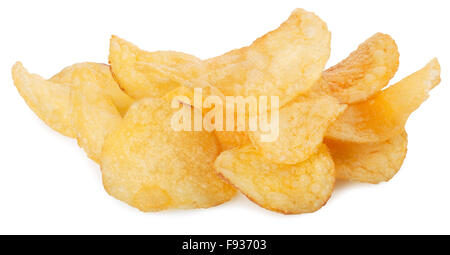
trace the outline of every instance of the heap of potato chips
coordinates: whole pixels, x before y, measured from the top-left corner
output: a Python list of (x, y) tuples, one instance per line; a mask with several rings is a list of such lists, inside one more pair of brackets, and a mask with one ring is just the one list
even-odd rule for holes
[[(390, 180), (400, 168), (407, 152), (407, 137), (404, 127), (409, 116), (428, 96), (428, 92), (440, 82), (440, 66), (436, 59), (431, 60), (426, 66), (395, 84), (383, 89), (398, 70), (399, 56), (396, 44), (390, 36), (378, 33), (365, 41), (345, 59), (331, 68), (324, 70), (330, 51), (330, 34), (325, 23), (314, 14), (297, 8), (279, 28), (266, 34), (247, 46), (204, 61), (184, 53), (169, 51), (147, 52), (124, 40), (113, 35), (110, 42), (109, 64), (81, 63), (66, 68), (48, 80), (29, 72), (19, 62), (14, 65), (12, 71), (14, 82), (19, 92), (31, 109), (49, 126), (64, 135), (75, 138), (90, 158), (100, 164), (105, 188), (110, 195), (143, 211), (155, 211), (177, 208), (205, 208), (221, 204), (231, 199), (238, 190), (254, 202), (267, 209), (287, 214), (313, 212), (322, 207), (332, 194), (336, 178), (352, 181), (375, 183)], [(227, 96), (280, 96), (279, 138), (272, 142), (260, 142), (258, 132), (208, 131), (174, 131), (170, 125), (170, 118), (174, 111), (169, 102), (176, 94), (189, 95), (191, 88), (204, 87), (211, 95), (216, 93)]]

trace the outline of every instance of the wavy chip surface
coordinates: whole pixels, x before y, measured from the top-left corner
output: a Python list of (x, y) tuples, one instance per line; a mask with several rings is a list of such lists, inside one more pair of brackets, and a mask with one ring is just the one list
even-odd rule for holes
[(120, 112), (118, 111), (114, 102), (109, 96), (105, 95), (103, 90), (99, 87), (97, 81), (88, 79), (72, 87), (71, 99), (73, 104), (72, 115), (72, 120), (73, 126), (76, 131), (78, 144), (84, 149), (88, 157), (99, 163), (105, 137), (110, 132), (119, 125), (122, 119)]
[[(123, 90), (132, 97), (138, 99), (146, 97), (160, 97), (179, 86), (179, 80), (171, 78), (178, 77), (177, 72), (178, 66), (187, 64), (198, 63), (199, 59), (191, 55), (179, 52), (171, 51), (163, 51), (149, 52), (141, 50), (136, 46), (116, 36), (112, 36), (110, 43), (110, 50), (109, 61), (115, 78)], [(147, 69), (143, 70), (137, 66), (138, 62), (146, 63)]]
[(397, 134), (401, 133), (410, 114), (418, 108), (428, 97), (430, 90), (440, 83), (440, 66), (438, 60), (433, 58), (425, 67), (379, 93), (373, 98), (361, 103), (350, 105), (329, 128), (327, 133), (327, 137), (334, 140), (362, 143), (375, 142), (382, 142), (392, 137)]
[(221, 146), (223, 152), (224, 151), (228, 150), (245, 145), (252, 143), (251, 142), (246, 132), (236, 131), (216, 131), (215, 134)]
[(329, 125), (345, 110), (346, 106), (341, 104), (333, 97), (326, 95), (320, 95), (313, 93), (309, 93), (306, 95), (299, 96), (279, 111), (279, 136), (275, 141), (271, 142), (261, 141), (261, 135), (265, 133), (260, 131), (254, 132), (247, 132), (254, 146), (269, 160), (276, 163), (285, 164), (295, 164), (305, 160), (318, 150), (322, 142)]
[(108, 135), (105, 141), (101, 161), (103, 180), (106, 191), (111, 195), (143, 211), (155, 211), (178, 208), (205, 208), (218, 205), (227, 201), (235, 194), (235, 189), (218, 177), (214, 170), (213, 164), (220, 151), (220, 147), (213, 133), (203, 131), (197, 132), (174, 131), (170, 125), (171, 118), (173, 111), (167, 101), (160, 99), (144, 99), (131, 106), (118, 128)]
[(203, 74), (202, 78), (207, 80), (210, 84), (218, 89), (226, 96), (280, 96), (280, 106), (286, 103), (298, 95), (307, 91), (320, 76), (329, 57), (330, 49), (330, 33), (325, 23), (314, 14), (301, 9), (295, 9), (290, 17), (275, 30), (270, 32), (253, 42), (250, 46), (231, 51), (223, 55), (206, 60), (202, 65), (193, 65), (202, 70), (188, 70), (184, 72)]
[(22, 63), (18, 62), (12, 67), (12, 75), (14, 83), (20, 94), (28, 105), (38, 117), (46, 123), (49, 127), (62, 134), (69, 137), (75, 137), (76, 132), (72, 127), (71, 118), (70, 85), (56, 83), (46, 80), (40, 76), (35, 74), (31, 74), (23, 67)]
[(251, 200), (266, 209), (287, 214), (295, 214), (313, 212), (322, 207), (330, 197), (333, 190), (335, 181), (334, 164), (325, 145), (321, 145), (318, 151), (308, 159), (296, 165), (286, 165), (273, 163), (264, 158), (253, 146), (249, 145), (240, 148), (236, 148), (228, 151), (222, 152), (215, 162), (216, 171), (237, 188)]
[(110, 97), (113, 101), (120, 113), (124, 115), (127, 110), (134, 100), (122, 91), (113, 78), (109, 65), (99, 63), (86, 62), (82, 63), (78, 63), (67, 67), (49, 79), (49, 81), (66, 84), (81, 84), (87, 82), (95, 83), (97, 87), (101, 89), (103, 94)]
[(329, 140), (326, 142), (335, 163), (337, 178), (345, 180), (372, 183), (376, 184), (380, 182), (389, 181), (398, 171), (401, 167), (407, 152), (407, 135), (404, 131), (399, 135), (397, 135), (386, 141), (377, 143), (367, 143), (363, 144), (342, 142)]
[(399, 62), (399, 54), (397, 46), (395, 42), (388, 34), (377, 33), (364, 42), (353, 52), (345, 59), (336, 65), (323, 72), (323, 78), (327, 81), (328, 85), (324, 88), (327, 93), (337, 98), (342, 103), (355, 103), (364, 101), (371, 97), (388, 84), (390, 80), (395, 74), (398, 68)]

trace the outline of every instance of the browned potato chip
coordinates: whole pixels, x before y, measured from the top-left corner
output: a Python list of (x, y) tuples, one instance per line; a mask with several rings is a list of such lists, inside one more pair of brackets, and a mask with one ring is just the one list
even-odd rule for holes
[(363, 143), (372, 142), (381, 142), (386, 140), (401, 132), (410, 114), (420, 106), (428, 97), (428, 92), (440, 82), (440, 66), (437, 59), (433, 59), (425, 67), (384, 90), (378, 94), (373, 98), (361, 103), (350, 105), (344, 113), (340, 115), (336, 121), (330, 127), (327, 133), (327, 137), (334, 140)]
[(390, 180), (399, 170), (407, 153), (407, 135), (404, 130), (400, 135), (397, 135), (386, 141), (377, 143), (351, 143), (328, 140), (326, 142), (335, 163), (337, 178), (352, 181), (373, 183), (377, 183)]
[(227, 201), (235, 194), (235, 190), (218, 177), (214, 170), (213, 164), (220, 151), (220, 147), (213, 133), (203, 131), (193, 132), (182, 131), (176, 132), (171, 128), (171, 118), (174, 111), (166, 100), (148, 98), (140, 101), (132, 105), (118, 128), (109, 134), (105, 140), (101, 161), (101, 165), (105, 189), (111, 195), (143, 211), (156, 211), (175, 208), (204, 208), (218, 205)]
[(42, 120), (53, 129), (62, 134), (69, 137), (75, 137), (75, 131), (72, 127), (71, 118), (70, 87), (70, 85), (55, 83), (44, 79), (38, 75), (29, 73), (19, 61), (12, 67), (12, 75), (14, 83), (20, 94), (28, 105), (35, 113)]
[[(177, 66), (185, 64), (201, 62), (198, 58), (188, 54), (172, 51), (167, 51), (147, 52), (140, 49), (136, 46), (116, 36), (112, 36), (110, 43), (110, 50), (109, 61), (115, 78), (123, 90), (129, 95), (137, 99), (147, 97), (162, 97), (167, 93), (180, 85), (176, 75)], [(141, 70), (136, 65), (140, 62), (147, 63), (152, 69)]]
[(113, 78), (109, 65), (98, 63), (86, 62), (72, 65), (63, 69), (63, 70), (51, 78), (50, 81), (65, 84), (80, 84), (84, 82), (94, 82), (98, 88), (99, 87), (104, 95), (111, 97), (112, 100), (121, 114), (124, 115), (128, 108), (133, 103), (133, 99), (123, 92)]
[(337, 98), (342, 103), (356, 103), (366, 100), (387, 85), (389, 81), (397, 71), (399, 63), (399, 55), (397, 46), (395, 42), (388, 34), (377, 33), (363, 43), (345, 59), (336, 65), (323, 72), (323, 76), (327, 82), (328, 85), (324, 88), (327, 93)]
[(346, 105), (339, 104), (338, 100), (331, 96), (325, 95), (318, 95), (314, 93), (309, 93), (306, 95), (301, 95), (279, 110), (279, 136), (275, 141), (269, 142), (261, 140), (261, 135), (265, 133), (260, 130), (253, 132), (248, 132), (250, 139), (255, 147), (259, 150), (265, 158), (275, 163), (284, 164), (295, 164), (304, 161), (317, 151), (322, 142), (328, 127), (345, 109)]
[(194, 70), (188, 69), (184, 72), (202, 74), (201, 78), (206, 80), (213, 86), (217, 88), (226, 96), (280, 96), (280, 107), (298, 95), (307, 91), (321, 75), (330, 53), (330, 34), (325, 23), (314, 14), (301, 9), (295, 9), (287, 20), (277, 29), (270, 32), (253, 42), (250, 46), (231, 51), (221, 56), (205, 60), (202, 65), (194, 65)]
[(287, 214), (295, 214), (311, 212), (318, 210), (327, 202), (333, 190), (335, 181), (334, 165), (332, 160), (325, 145), (321, 145), (318, 151), (308, 159), (296, 165), (286, 165), (273, 163), (264, 158), (253, 146), (249, 145), (243, 147), (230, 150), (221, 153), (215, 163), (216, 170), (226, 179), (236, 187), (251, 200), (266, 209)]

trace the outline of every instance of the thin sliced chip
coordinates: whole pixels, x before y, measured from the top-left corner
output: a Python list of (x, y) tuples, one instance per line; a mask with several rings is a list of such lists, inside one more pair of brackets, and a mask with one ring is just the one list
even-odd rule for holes
[[(194, 88), (182, 86), (180, 86), (166, 93), (162, 98), (169, 101), (176, 99), (185, 104), (195, 107), (199, 109), (203, 109), (203, 113), (207, 113), (214, 106), (205, 106), (205, 99), (211, 95), (216, 96), (216, 90), (211, 87), (203, 87), (205, 88), (198, 87)], [(197, 96), (199, 101), (195, 102), (195, 101)], [(202, 89), (197, 91), (194, 89)]]
[(148, 98), (140, 101), (132, 105), (118, 128), (108, 135), (104, 144), (101, 162), (103, 181), (106, 190), (109, 194), (126, 203), (143, 211), (156, 211), (177, 208), (204, 208), (218, 205), (227, 201), (235, 194), (235, 189), (226, 183), (215, 173), (213, 165), (216, 158), (220, 152), (220, 147), (213, 133), (202, 131), (194, 132), (174, 131), (171, 126), (171, 118), (174, 111), (166, 101), (162, 99)]
[(365, 101), (387, 85), (390, 80), (395, 74), (398, 68), (399, 62), (399, 54), (397, 46), (395, 42), (388, 34), (377, 33), (364, 42), (353, 52), (345, 59), (336, 65), (323, 72), (323, 76), (328, 84), (324, 89), (329, 94), (337, 98), (342, 103), (355, 103)]
[(170, 102), (175, 99), (183, 103), (188, 105), (193, 106), (194, 102), (194, 90), (191, 88), (180, 86), (170, 91), (162, 97), (164, 99), (169, 102)]
[(350, 143), (328, 140), (326, 142), (335, 163), (337, 178), (345, 180), (372, 183), (376, 183), (388, 181), (396, 174), (401, 167), (407, 152), (407, 135), (404, 131), (399, 135), (397, 135), (386, 141), (378, 143), (366, 143), (362, 144), (354, 143)]
[[(198, 58), (188, 54), (172, 51), (167, 51), (147, 52), (140, 49), (136, 46), (116, 36), (112, 36), (110, 43), (110, 50), (109, 61), (115, 78), (123, 90), (132, 97), (138, 99), (146, 97), (161, 97), (173, 89), (180, 85), (178, 80), (172, 78), (170, 71), (175, 69), (180, 65), (201, 62)], [(141, 70), (135, 65), (139, 62), (147, 63), (153, 67), (152, 69)]]
[(430, 90), (440, 83), (440, 66), (438, 60), (433, 58), (425, 67), (384, 90), (378, 94), (373, 98), (361, 103), (350, 105), (344, 113), (340, 115), (336, 121), (329, 128), (326, 137), (335, 140), (360, 143), (375, 142), (381, 142), (401, 133), (410, 114), (415, 110), (428, 98)]
[[(207, 80), (210, 84), (218, 89), (226, 96), (280, 96), (280, 107), (298, 95), (307, 91), (321, 75), (330, 53), (330, 34), (325, 23), (314, 14), (301, 9), (295, 9), (288, 20), (281, 24), (279, 28), (254, 41), (250, 46), (231, 51), (223, 55), (204, 61), (203, 65), (194, 65), (193, 71), (188, 69), (185, 73), (194, 73), (205, 74), (202, 78)], [(194, 69), (199, 67), (201, 70)]]
[(224, 151), (228, 150), (245, 145), (252, 143), (251, 142), (246, 132), (234, 131), (216, 131), (215, 134), (221, 146), (223, 152)]
[(29, 73), (19, 61), (12, 67), (12, 75), (14, 83), (20, 94), (28, 105), (35, 113), (40, 118), (51, 128), (64, 135), (70, 137), (75, 137), (75, 131), (72, 127), (71, 118), (70, 87), (70, 85), (55, 83), (44, 79), (38, 75)]
[(321, 208), (328, 200), (333, 190), (335, 181), (334, 164), (325, 145), (320, 146), (318, 152), (314, 154), (307, 160), (295, 165), (282, 165), (271, 162), (265, 159), (252, 145), (242, 147), (222, 152), (215, 162), (216, 169), (222, 176), (236, 187), (251, 200), (266, 209), (287, 214), (295, 214), (313, 212)]
[(275, 141), (271, 142), (263, 141), (260, 137), (265, 133), (260, 130), (253, 132), (248, 132), (250, 139), (255, 147), (259, 149), (265, 158), (275, 163), (284, 164), (295, 164), (304, 161), (317, 151), (322, 142), (329, 125), (345, 110), (346, 105), (341, 104), (334, 97), (326, 95), (317, 95), (313, 92), (298, 97), (279, 110), (279, 136)]
[(124, 115), (128, 108), (133, 103), (133, 99), (123, 92), (113, 78), (109, 65), (98, 63), (86, 62), (72, 65), (65, 68), (60, 72), (52, 77), (50, 81), (59, 83), (78, 84), (88, 81), (91, 82), (95, 82), (97, 87), (101, 88), (103, 94), (110, 97), (113, 101), (120, 113)]
[(122, 118), (113, 101), (109, 96), (104, 94), (104, 91), (99, 84), (99, 80), (93, 79), (94, 77), (85, 72), (85, 75), (77, 75), (78, 79), (73, 85), (71, 93), (72, 111), (72, 120), (73, 126), (76, 131), (76, 135), (78, 143), (84, 150), (89, 158), (98, 163), (100, 162), (100, 157), (105, 137), (110, 132), (120, 124)]

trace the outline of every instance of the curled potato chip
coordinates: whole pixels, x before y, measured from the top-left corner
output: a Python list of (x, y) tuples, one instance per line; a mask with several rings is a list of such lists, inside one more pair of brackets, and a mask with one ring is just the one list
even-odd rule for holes
[(272, 142), (263, 141), (260, 136), (265, 133), (260, 130), (253, 132), (247, 132), (254, 146), (259, 149), (264, 157), (273, 162), (281, 164), (295, 164), (305, 160), (312, 154), (316, 152), (322, 142), (328, 127), (345, 109), (346, 105), (341, 104), (334, 97), (326, 95), (320, 95), (313, 93), (309, 93), (306, 95), (301, 95), (279, 110), (279, 135), (277, 139)]
[(123, 92), (113, 78), (109, 66), (104, 64), (86, 62), (75, 64), (65, 68), (49, 80), (57, 83), (70, 85), (71, 89), (70, 95), (71, 105), (71, 114), (72, 126), (76, 132), (76, 136), (78, 143), (85, 151), (90, 158), (99, 163), (102, 148), (105, 136), (121, 122), (121, 114), (124, 114), (133, 101), (130, 97)]
[(398, 68), (399, 62), (399, 54), (397, 46), (395, 42), (388, 34), (377, 33), (364, 42), (353, 52), (345, 59), (336, 65), (323, 72), (323, 77), (327, 82), (327, 86), (323, 88), (327, 93), (337, 98), (342, 103), (356, 103), (366, 100), (387, 85), (389, 81), (395, 74)]
[(215, 162), (216, 169), (222, 176), (236, 187), (251, 200), (261, 206), (267, 209), (286, 214), (296, 214), (316, 211), (324, 205), (330, 197), (333, 190), (335, 181), (334, 164), (325, 145), (321, 145), (316, 153), (306, 160), (300, 163), (294, 165), (276, 164), (265, 159), (251, 144), (243, 147), (222, 152)]
[(287, 20), (277, 29), (254, 41), (250, 46), (231, 51), (221, 56), (206, 60), (200, 65), (192, 65), (194, 71), (189, 69), (184, 72), (204, 74), (202, 78), (207, 80), (210, 84), (218, 89), (226, 96), (280, 96), (280, 107), (299, 94), (306, 92), (320, 76), (329, 57), (330, 49), (330, 34), (325, 23), (314, 14), (301, 9), (295, 9)]
[(401, 133), (410, 114), (420, 106), (428, 97), (428, 92), (440, 82), (440, 66), (437, 59), (433, 59), (425, 67), (384, 90), (379, 93), (373, 98), (361, 103), (350, 105), (337, 119), (330, 127), (327, 132), (327, 138), (335, 140), (361, 143), (385, 141), (397, 134)]
[(84, 82), (88, 82), (95, 83), (95, 86), (99, 87), (104, 95), (109, 96), (112, 100), (121, 114), (124, 115), (130, 105), (133, 103), (133, 99), (123, 92), (113, 78), (109, 65), (98, 63), (86, 62), (72, 65), (63, 69), (63, 70), (49, 79), (50, 81), (65, 84), (80, 84)]
[[(175, 79), (176, 75), (177, 66), (190, 63), (201, 62), (198, 58), (188, 54), (172, 51), (167, 51), (147, 52), (140, 49), (136, 46), (116, 36), (112, 36), (110, 43), (110, 50), (109, 61), (115, 78), (123, 90), (132, 97), (138, 99), (146, 97), (161, 97), (173, 89), (179, 86), (179, 81)], [(145, 63), (151, 67), (144, 71), (136, 67), (139, 62)]]
[(69, 137), (75, 137), (75, 131), (72, 127), (71, 118), (70, 85), (55, 83), (44, 79), (38, 75), (29, 73), (19, 61), (12, 67), (12, 75), (14, 83), (20, 94), (28, 105), (35, 113), (40, 118), (50, 127), (60, 133)]
[(195, 132), (179, 131), (174, 131), (171, 126), (171, 118), (173, 111), (165, 99), (147, 98), (135, 103), (130, 108), (118, 128), (109, 134), (105, 140), (102, 153), (101, 164), (104, 185), (107, 192), (116, 198), (143, 211), (156, 211), (175, 208), (204, 208), (218, 205), (227, 201), (235, 194), (235, 189), (226, 183), (215, 173), (213, 164), (220, 151), (220, 147), (213, 133), (202, 131)]
[(375, 143), (366, 143), (362, 144), (342, 142), (338, 141), (328, 140), (326, 142), (335, 163), (337, 178), (352, 181), (365, 182), (374, 184), (385, 181), (389, 181), (398, 171), (401, 167), (407, 152), (407, 135), (405, 131), (383, 142)]
[(164, 99), (169, 102), (170, 102), (175, 99), (183, 103), (188, 105), (193, 106), (194, 98), (194, 90), (191, 88), (180, 86), (170, 91), (162, 97)]
[(221, 146), (223, 152), (224, 151), (229, 150), (238, 147), (249, 144), (251, 142), (246, 132), (238, 131), (216, 131), (215, 134)]
[(104, 90), (98, 85), (98, 81), (89, 76), (79, 76), (80, 81), (74, 84), (73, 84), (71, 93), (72, 109), (72, 123), (75, 130), (78, 143), (84, 150), (88, 156), (90, 158), (97, 162), (100, 162), (100, 157), (105, 137), (112, 130), (119, 125), (122, 119), (121, 115), (117, 109), (112, 99), (108, 96), (104, 94)]

